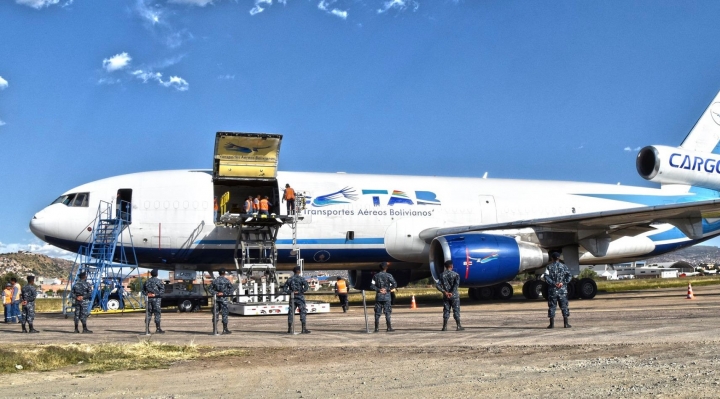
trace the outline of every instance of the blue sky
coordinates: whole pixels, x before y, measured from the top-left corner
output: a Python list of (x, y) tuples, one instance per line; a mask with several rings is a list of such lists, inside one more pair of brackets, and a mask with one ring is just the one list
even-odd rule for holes
[(32, 215), (68, 188), (100, 178), (145, 170), (210, 168), (214, 135), (218, 130), (271, 132), (285, 134), (280, 163), (283, 170), (466, 176), (570, 180), (647, 185), (635, 172), (636, 148), (651, 144), (678, 145), (720, 88), (720, 53), (715, 38), (720, 37), (720, 1), (623, 1), (315, 0), (143, 0), (121, 1), (61, 0), (4, 0), (0, 4), (0, 150), (0, 251), (10, 251), (40, 244), (26, 228)]

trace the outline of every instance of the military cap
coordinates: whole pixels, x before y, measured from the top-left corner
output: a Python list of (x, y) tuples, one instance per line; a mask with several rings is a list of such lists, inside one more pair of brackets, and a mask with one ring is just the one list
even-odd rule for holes
[(561, 254), (558, 252), (552, 252), (550, 255), (551, 259), (555, 259), (556, 260), (560, 258)]
[(296, 273), (301, 271), (301, 270), (300, 266), (295, 266), (293, 269), (294, 273), (295, 271)]
[(156, 268), (154, 269), (152, 269), (150, 273), (152, 275), (150, 276), (157, 277), (158, 275), (158, 269)]
[(86, 272), (82, 272), (78, 274), (78, 278), (80, 278), (81, 279), (86, 277), (87, 275), (87, 273)]

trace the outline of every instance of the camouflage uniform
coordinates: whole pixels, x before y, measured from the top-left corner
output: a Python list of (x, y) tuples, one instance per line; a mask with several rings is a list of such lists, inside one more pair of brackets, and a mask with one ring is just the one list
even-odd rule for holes
[(291, 323), (294, 315), (295, 309), (299, 309), (301, 323), (306, 324), (306, 316), (307, 312), (304, 294), (310, 288), (307, 282), (300, 274), (295, 274), (287, 280), (283, 287), (283, 291), (287, 294), (294, 292), (294, 303), (291, 303), (288, 312), (288, 323)]
[[(565, 318), (569, 317), (569, 312), (567, 294), (567, 285), (572, 280), (572, 276), (566, 265), (558, 261), (556, 261), (546, 267), (545, 280), (549, 286), (548, 291), (548, 304), (549, 308), (548, 313), (548, 318), (554, 318), (558, 301), (562, 309), (562, 313)], [(556, 287), (556, 283), (564, 283), (560, 289)]]
[(33, 285), (29, 284), (22, 288), (21, 293), (21, 301), (26, 302), (23, 306), (22, 310), (23, 320), (23, 325), (28, 322), (31, 326), (34, 320), (35, 314), (35, 300), (37, 296), (36, 288)]
[[(377, 331), (380, 317), (383, 312), (385, 313), (386, 322), (388, 330), (392, 330), (391, 325), (391, 315), (392, 311), (391, 300), (391, 290), (397, 287), (397, 283), (393, 276), (386, 272), (382, 271), (374, 275), (370, 288), (370, 289), (376, 291), (375, 304), (374, 308), (375, 312), (375, 325)], [(385, 289), (386, 293), (381, 293), (381, 289)]]
[[(459, 326), (460, 322), (460, 299), (458, 290), (460, 281), (459, 274), (452, 270), (445, 270), (440, 277), (436, 284), (438, 290), (443, 293), (443, 317), (444, 327), (450, 316), (450, 309), (452, 308), (454, 319)], [(450, 293), (453, 295), (448, 299), (444, 294), (446, 292)]]
[[(90, 295), (92, 294), (93, 289), (90, 283), (85, 280), (78, 280), (72, 288), (71, 290), (71, 294), (73, 298), (74, 310), (74, 321), (76, 325), (80, 320), (84, 326), (89, 315)], [(78, 302), (77, 298), (78, 296), (82, 296), (83, 300)]]
[[(229, 297), (234, 293), (234, 288), (231, 282), (223, 276), (218, 276), (210, 285), (208, 290), (211, 295), (217, 295), (217, 293), (222, 292), (224, 296), (217, 296), (216, 308), (218, 313), (222, 314), (222, 323), (227, 326), (229, 312), (228, 305)], [(213, 323), (216, 322), (213, 315)]]
[(161, 296), (165, 291), (164, 285), (162, 281), (156, 277), (152, 277), (147, 280), (143, 286), (142, 293), (145, 295), (151, 293), (156, 296), (147, 298), (147, 304), (148, 312), (146, 318), (146, 324), (148, 324), (154, 313), (154, 316), (156, 325), (159, 326), (161, 321)]

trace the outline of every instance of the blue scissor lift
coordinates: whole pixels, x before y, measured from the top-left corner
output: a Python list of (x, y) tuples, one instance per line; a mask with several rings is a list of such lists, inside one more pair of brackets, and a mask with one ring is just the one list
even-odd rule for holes
[(101, 201), (98, 208), (91, 240), (86, 246), (81, 246), (79, 250), (69, 276), (63, 299), (63, 313), (66, 317), (74, 311), (74, 299), (70, 294), (71, 289), (78, 280), (79, 273), (86, 272), (88, 281), (93, 288), (89, 303), (89, 311), (96, 309), (103, 311), (125, 309), (128, 305), (134, 309), (145, 307), (139, 300), (125, 295), (125, 290), (122, 285), (123, 280), (134, 271), (138, 270), (137, 259), (131, 235), (127, 234), (129, 238), (129, 247), (125, 247), (123, 231), (129, 228), (131, 223), (130, 202), (118, 200), (117, 208), (113, 210), (113, 203)]

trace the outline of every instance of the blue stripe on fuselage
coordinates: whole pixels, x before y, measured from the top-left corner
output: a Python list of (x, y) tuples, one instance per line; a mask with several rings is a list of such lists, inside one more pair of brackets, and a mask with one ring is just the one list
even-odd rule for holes
[[(374, 244), (384, 245), (384, 238), (357, 238), (353, 240), (347, 240), (342, 238), (340, 239), (298, 239), (297, 242), (300, 245), (351, 245)], [(201, 240), (196, 240), (193, 244), (204, 245), (233, 245), (237, 242), (234, 240), (208, 240), (205, 239)], [(292, 239), (277, 239), (277, 245), (288, 245), (292, 244)]]

